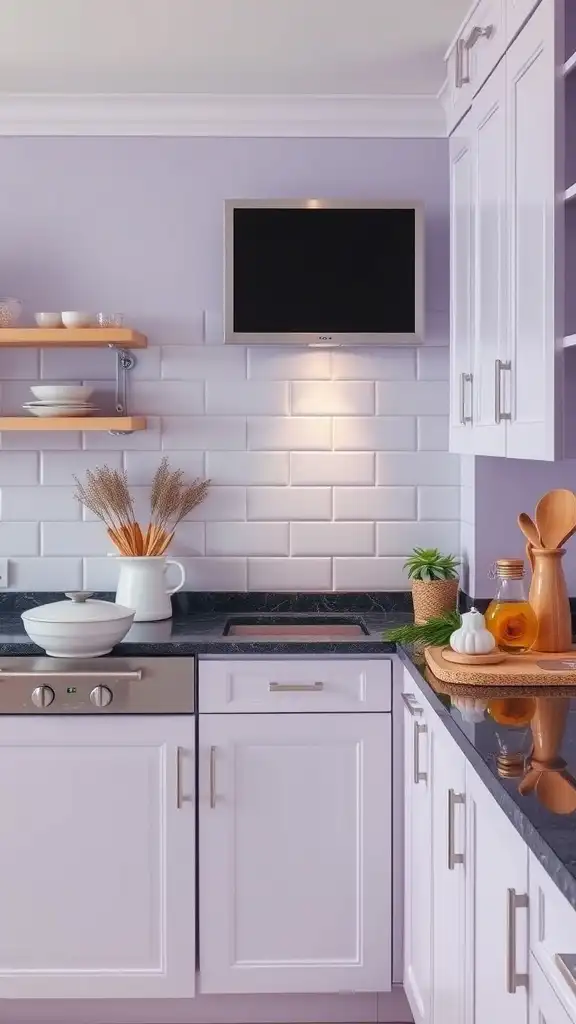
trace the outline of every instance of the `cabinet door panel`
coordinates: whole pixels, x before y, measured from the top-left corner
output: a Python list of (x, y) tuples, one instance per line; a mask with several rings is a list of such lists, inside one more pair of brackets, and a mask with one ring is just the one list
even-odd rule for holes
[(200, 723), (200, 976), (203, 993), (261, 992), (386, 991), (391, 989), (391, 732), (389, 715), (202, 715)]
[(404, 924), (404, 987), (416, 1024), (427, 1024), (431, 1021), (432, 919), (432, 893), (431, 806), (429, 737), (426, 711), (418, 695), (411, 687), (408, 674), (404, 672), (404, 693), (408, 695), (410, 707), (404, 710), (405, 849), (404, 858), (405, 869)]
[(556, 376), (561, 367), (562, 317), (560, 313), (560, 291), (556, 294), (555, 262), (557, 254), (561, 265), (561, 236), (557, 194), (562, 185), (555, 175), (564, 164), (559, 158), (556, 123), (562, 109), (560, 83), (556, 74), (557, 50), (554, 0), (543, 0), (506, 55), (507, 92), (507, 131), (508, 203), (510, 223), (510, 323), (509, 327), (511, 368), (510, 421), (507, 431), (507, 453), (509, 457), (553, 459), (556, 451)]
[(464, 1019), (465, 941), (465, 858), (465, 762), (462, 754), (439, 721), (432, 730), (431, 756), (432, 786), (433, 931), (433, 967), (432, 971), (433, 1019), (442, 1024), (461, 1024)]
[(194, 739), (192, 718), (154, 718), (119, 716), (115, 718), (0, 718), (0, 803), (2, 822), (0, 889), (0, 998), (76, 998), (193, 996), (195, 967), (195, 879)]
[(535, 959), (531, 955), (530, 962), (530, 997), (529, 1024), (573, 1024), (570, 1018), (548, 982)]
[(472, 353), (473, 314), (473, 194), (472, 114), (468, 113), (450, 140), (450, 241), (451, 289), (450, 368), (450, 451), (464, 453), (473, 453), (473, 437), (471, 428), (473, 408)]
[[(528, 886), (528, 848), (474, 771), (466, 765), (467, 826), (467, 929), (466, 944), (467, 964), (466, 977), (475, 979), (467, 994), (468, 1005), (466, 1019), (483, 1024), (494, 1022), (510, 1024), (526, 1024), (528, 1010), (527, 989), (524, 981), (528, 970), (528, 909), (520, 906), (512, 913), (510, 906), (511, 895), (515, 894), (519, 901), (527, 900)], [(515, 928), (516, 942), (512, 942)]]
[[(472, 141), (474, 157), (474, 317), (473, 356), (474, 406), (473, 433), (474, 453), (480, 455), (504, 455), (506, 448), (506, 429), (496, 406), (502, 373), (498, 371), (497, 360), (505, 361), (507, 348), (507, 304), (508, 242), (506, 228), (506, 78), (503, 63), (496, 70), (475, 99), (472, 111)], [(501, 407), (505, 396), (500, 396), (499, 401)]]

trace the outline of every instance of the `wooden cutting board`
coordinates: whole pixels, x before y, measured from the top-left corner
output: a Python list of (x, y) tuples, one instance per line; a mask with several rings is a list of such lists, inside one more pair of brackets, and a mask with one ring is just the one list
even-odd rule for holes
[(565, 653), (547, 653), (529, 652), (518, 655), (507, 655), (504, 661), (495, 665), (457, 665), (446, 660), (443, 656), (444, 647), (426, 647), (424, 652), (427, 664), (436, 677), (445, 683), (484, 686), (494, 685), (499, 686), (576, 686), (576, 647)]

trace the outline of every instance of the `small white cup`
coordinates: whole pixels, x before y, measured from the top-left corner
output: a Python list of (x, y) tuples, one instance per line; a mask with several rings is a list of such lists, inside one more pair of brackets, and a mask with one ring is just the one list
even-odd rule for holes
[(58, 312), (40, 312), (35, 314), (34, 319), (39, 327), (50, 328), (57, 328), (62, 327), (62, 315)]
[(67, 328), (79, 328), (91, 326), (93, 323), (93, 316), (91, 313), (80, 311), (63, 311), (61, 314), (62, 321)]

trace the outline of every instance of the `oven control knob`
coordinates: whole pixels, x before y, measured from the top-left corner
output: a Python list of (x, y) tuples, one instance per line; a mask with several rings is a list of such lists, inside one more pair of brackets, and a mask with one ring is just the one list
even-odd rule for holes
[(90, 700), (96, 707), (105, 707), (109, 705), (113, 698), (112, 691), (106, 686), (102, 685), (98, 685), (90, 692)]
[(54, 691), (50, 686), (44, 685), (40, 685), (33, 690), (31, 697), (33, 704), (40, 708), (48, 707), (53, 702), (55, 695)]

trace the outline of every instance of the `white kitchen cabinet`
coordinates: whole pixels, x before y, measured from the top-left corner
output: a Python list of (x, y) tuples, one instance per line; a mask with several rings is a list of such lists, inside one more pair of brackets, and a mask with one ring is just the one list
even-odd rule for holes
[(449, 132), (451, 132), (470, 107), (476, 94), (501, 58), (506, 46), (506, 9), (508, 0), (476, 0), (470, 15), (461, 27), (446, 53), (447, 80), (443, 95)]
[(465, 959), (466, 839), (465, 758), (442, 724), (437, 719), (437, 724), (431, 723), (432, 847), (433, 878), (432, 891), (432, 986), (433, 1020), (439, 1024), (462, 1024), (464, 1019), (466, 963)]
[(404, 717), (404, 812), (405, 816), (404, 851), (404, 987), (416, 1024), (430, 1024), (432, 1017), (432, 872), (431, 825), (432, 803), (429, 748), (430, 735), (427, 710), (408, 674), (404, 672), (403, 698), (405, 706)]
[(467, 961), (466, 976), (474, 982), (468, 984), (465, 1020), (486, 1024), (501, 1022), (508, 1024), (527, 1024), (528, 1005), (528, 848), (477, 775), (467, 763), (466, 770), (467, 849), (466, 855), (467, 899), (466, 949)]
[(576, 977), (567, 977), (562, 965), (576, 959), (576, 910), (563, 895), (535, 856), (531, 853), (529, 870), (530, 878), (530, 947), (532, 955), (537, 961), (547, 980), (567, 1011), (572, 1020), (576, 1021)]
[(512, 41), (538, 5), (541, 0), (506, 0), (506, 34), (508, 44)]
[(195, 841), (194, 732), (192, 716), (124, 716), (0, 717), (0, 798), (2, 839), (0, 845), (0, 999), (192, 997), (195, 989)]
[(558, 999), (535, 959), (531, 955), (530, 962), (530, 987), (529, 1010), (529, 1024), (573, 1024), (573, 1020), (568, 1015), (559, 999)]
[(450, 401), (450, 451), (469, 454), (474, 452), (474, 440), (472, 432), (473, 412), (472, 348), (473, 338), (473, 263), (474, 257), (472, 115), (468, 113), (450, 140), (450, 241), (451, 253), (450, 268), (451, 290)]
[(391, 991), (391, 819), (391, 718), (388, 714), (257, 714), (202, 714), (199, 725), (199, 799), (200, 989), (204, 993)]

